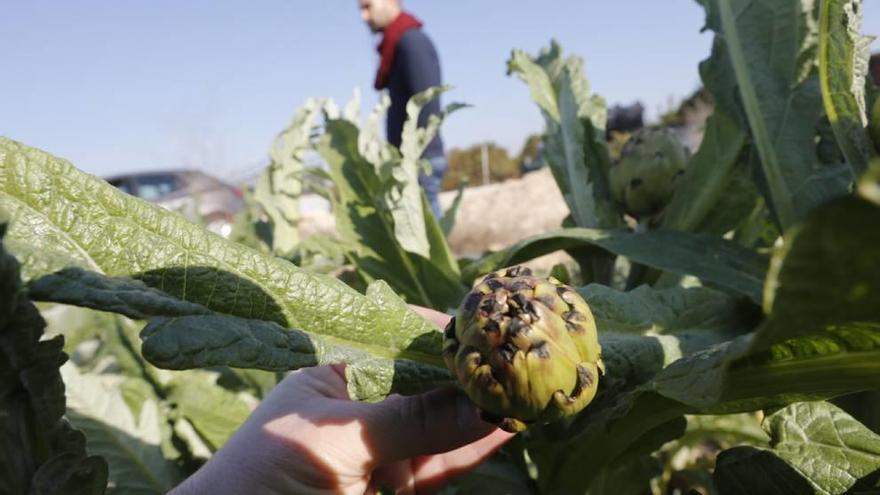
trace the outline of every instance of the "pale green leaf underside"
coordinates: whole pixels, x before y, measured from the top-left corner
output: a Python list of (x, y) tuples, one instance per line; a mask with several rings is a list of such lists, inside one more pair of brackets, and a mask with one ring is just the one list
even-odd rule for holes
[(61, 367), (65, 384), (68, 410), (67, 416), (71, 423), (86, 434), (89, 451), (106, 459), (110, 469), (110, 479), (115, 487), (110, 493), (157, 494), (165, 493), (179, 481), (177, 472), (173, 465), (163, 457), (160, 446), (161, 438), (158, 404), (155, 398), (148, 400), (143, 404), (139, 415), (135, 416), (126, 404), (121, 393), (121, 386), (125, 378), (117, 375), (101, 375), (81, 374), (71, 363)]
[[(180, 300), (135, 280), (124, 278), (112, 278), (75, 268), (44, 276), (29, 284), (30, 295), (36, 300), (76, 305), (104, 311), (111, 311), (133, 318), (151, 320), (142, 333), (144, 357), (158, 367), (176, 370), (222, 366), (273, 371), (285, 371), (311, 366), (343, 362), (348, 363), (349, 392), (352, 397), (363, 399), (378, 399), (392, 392), (427, 390), (451, 381), (437, 351), (421, 352), (398, 351), (374, 344), (354, 344), (328, 336), (311, 335), (301, 330), (284, 328), (274, 322), (219, 314), (197, 304)], [(374, 299), (401, 312), (406, 308), (384, 284), (376, 284), (370, 289)], [(424, 336), (423, 348), (429, 349), (440, 332), (433, 332)]]
[(201, 438), (205, 440), (210, 448), (215, 451), (222, 447), (231, 436), (247, 418), (251, 411), (247, 404), (234, 393), (216, 384), (216, 378), (209, 373), (196, 371), (185, 374), (177, 374), (168, 384), (168, 399), (174, 402), (180, 413), (189, 421)]
[(765, 422), (765, 428), (770, 436), (774, 452), (805, 476), (818, 493), (842, 493), (849, 489), (860, 479), (880, 469), (880, 436), (874, 433), (840, 409), (826, 402), (794, 404), (768, 417)]
[(827, 402), (806, 402), (793, 404), (767, 417), (762, 425), (771, 438), (771, 449), (740, 448), (721, 453), (714, 478), (722, 494), (780, 493), (785, 494), (814, 493), (825, 495), (868, 492), (875, 488), (880, 467), (880, 437), (837, 407)]
[(669, 334), (681, 331), (697, 329), (707, 330), (729, 330), (748, 326), (749, 306), (721, 292), (703, 287), (654, 289), (648, 286), (642, 286), (627, 292), (621, 292), (599, 284), (592, 284), (577, 290), (588, 303), (600, 330), (647, 335)]
[(588, 227), (615, 225), (616, 219), (598, 185), (605, 181), (602, 165), (595, 154), (602, 151), (595, 149), (596, 129), (602, 130), (605, 126), (606, 112), (604, 100), (590, 93), (589, 85), (583, 73), (583, 62), (579, 57), (571, 56), (564, 58), (559, 45), (554, 40), (548, 49), (544, 49), (537, 57), (533, 57), (520, 50), (514, 50), (507, 64), (509, 74), (515, 73), (528, 85), (532, 98), (541, 110), (545, 120), (545, 156), (577, 226)]
[(0, 200), (13, 216), (10, 237), (39, 248), (45, 245), (64, 252), (91, 269), (113, 276), (132, 276), (174, 297), (201, 305), (216, 312), (250, 319), (272, 321), (282, 326), (299, 328), (312, 334), (331, 336), (346, 342), (383, 346), (391, 352), (404, 351), (433, 354), (440, 340), (422, 337), (436, 331), (431, 324), (389, 296), (382, 287), (371, 288), (366, 297), (332, 278), (306, 272), (287, 262), (227, 241), (188, 222), (183, 217), (122, 193), (105, 182), (78, 170), (65, 161), (7, 139), (0, 137)]

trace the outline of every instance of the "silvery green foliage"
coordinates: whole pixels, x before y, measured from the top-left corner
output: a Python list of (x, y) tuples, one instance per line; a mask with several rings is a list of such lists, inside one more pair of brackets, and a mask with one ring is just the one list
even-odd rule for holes
[(609, 163), (608, 152), (603, 141), (607, 107), (602, 97), (590, 93), (588, 83), (583, 73), (583, 60), (575, 56), (564, 58), (559, 44), (553, 41), (548, 49), (533, 57), (520, 50), (514, 50), (508, 62), (508, 73), (516, 73), (529, 87), (532, 97), (545, 119), (545, 154), (561, 192), (567, 203), (576, 227), (616, 227), (620, 222), (619, 213), (611, 200), (607, 182)]
[(303, 191), (302, 181), (305, 170), (304, 162), (307, 153), (311, 148), (311, 137), (326, 102), (324, 99), (309, 99), (297, 112), (289, 126), (277, 135), (273, 143), (270, 153), (270, 163), (257, 179), (253, 197), (269, 218), (272, 232), (272, 250), (277, 254), (282, 255), (290, 253), (299, 243), (299, 198)]
[(409, 302), (442, 310), (455, 306), (465, 290), (458, 266), (438, 221), (431, 213), (418, 183), (420, 156), (426, 146), (435, 135), (444, 116), (461, 105), (451, 104), (441, 116), (432, 116), (424, 130), (418, 127), (416, 117), (425, 104), (441, 92), (443, 88), (434, 88), (412, 98), (409, 108), (409, 118), (403, 131), (403, 149), (399, 150), (381, 137), (379, 128), (389, 103), (386, 95), (382, 97), (362, 129), (350, 121), (339, 119), (327, 121), (324, 134), (318, 142), (317, 149), (329, 168), (327, 175), (335, 186), (329, 197), (333, 203), (337, 229), (347, 258), (356, 267), (359, 278), (368, 283), (377, 280), (384, 280)]
[[(23, 241), (16, 245), (31, 253), (45, 246), (67, 253), (73, 264), (82, 264), (99, 273), (133, 278), (178, 300), (203, 307), (207, 311), (246, 320), (252, 325), (274, 325), (273, 329), (295, 328), (315, 337), (328, 336), (332, 349), (362, 349), (342, 352), (363, 356), (365, 349), (383, 349), (384, 359), (373, 357), (349, 368), (351, 375), (375, 369), (389, 377), (388, 382), (359, 379), (350, 383), (365, 388), (350, 391), (354, 397), (381, 397), (390, 391), (396, 356), (405, 363), (414, 356), (431, 356), (441, 339), (431, 324), (408, 309), (404, 303), (380, 281), (363, 296), (334, 278), (305, 272), (288, 262), (224, 240), (159, 207), (130, 196), (52, 156), (5, 139), (0, 140), (0, 202), (9, 209), (13, 219), (9, 237)], [(432, 381), (448, 376), (443, 368), (402, 364), (402, 375)], [(173, 328), (177, 339), (194, 342), (182, 322)], [(159, 343), (177, 342), (164, 338), (172, 332), (165, 326)], [(90, 218), (90, 222), (69, 222), (69, 218)], [(237, 332), (236, 318), (230, 318), (231, 332)], [(243, 359), (259, 360), (259, 356), (245, 353)], [(414, 384), (397, 380), (403, 390)], [(407, 371), (427, 367), (426, 373)], [(211, 332), (211, 326), (201, 326), (202, 331)], [(161, 345), (156, 354), (164, 356)]]

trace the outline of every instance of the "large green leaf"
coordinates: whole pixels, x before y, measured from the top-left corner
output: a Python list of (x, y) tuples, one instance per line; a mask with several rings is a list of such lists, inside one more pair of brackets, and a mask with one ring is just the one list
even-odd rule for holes
[(814, 493), (826, 495), (834, 494), (870, 492), (878, 488), (880, 480), (880, 437), (835, 406), (826, 402), (795, 403), (765, 418), (764, 428), (771, 438), (771, 450), (744, 449), (734, 452), (721, 454), (715, 474), (715, 480), (720, 492), (726, 494), (777, 493)]
[(645, 265), (683, 275), (694, 275), (706, 282), (743, 294), (757, 302), (761, 301), (762, 284), (767, 268), (767, 260), (762, 255), (731, 242), (710, 235), (700, 235), (664, 230), (635, 233), (624, 230), (609, 230), (572, 228), (554, 231), (526, 239), (468, 266), (464, 274), (465, 279), (471, 279), (501, 267), (522, 262), (562, 249), (591, 247), (627, 257), (631, 260)]
[[(821, 207), (786, 237), (786, 248), (775, 253), (774, 268), (767, 281), (767, 290), (774, 293), (766, 320), (757, 332), (730, 339), (730, 334), (712, 341), (704, 331), (702, 340), (678, 351), (663, 337), (676, 337), (687, 344), (689, 332), (656, 336), (655, 351), (644, 337), (623, 356), (618, 356), (610, 333), (602, 333), (603, 355), (609, 373), (604, 382), (614, 393), (599, 396), (575, 421), (563, 444), (552, 448), (570, 449), (563, 461), (545, 465), (547, 483), (566, 492), (582, 492), (600, 469), (659, 428), (685, 414), (725, 414), (777, 407), (800, 401), (826, 399), (865, 390), (880, 390), (880, 314), (873, 291), (879, 284), (880, 263), (875, 231), (853, 226), (869, 224), (878, 217), (879, 205), (857, 198), (844, 198)], [(681, 357), (673, 362), (657, 359), (660, 355), (670, 357), (677, 355)], [(802, 310), (816, 321), (807, 321), (797, 313)], [(652, 373), (637, 372), (653, 369)]]
[(391, 176), (394, 180), (389, 185), (385, 193), (386, 205), (393, 219), (395, 237), (404, 250), (428, 258), (430, 246), (426, 233), (425, 216), (422, 211), (421, 190), (418, 180), (422, 153), (437, 133), (442, 117), (435, 116), (431, 125), (424, 129), (418, 129), (418, 120), (422, 110), (429, 102), (437, 98), (448, 88), (435, 86), (415, 95), (407, 102), (406, 109), (407, 117), (402, 130), (400, 150), (401, 154), (401, 161), (390, 165)]
[(62, 368), (68, 404), (68, 417), (73, 425), (85, 432), (89, 451), (101, 455), (109, 464), (112, 493), (131, 493), (142, 494), (165, 493), (181, 479), (173, 463), (164, 458), (160, 445), (162, 438), (160, 424), (163, 420), (159, 412), (158, 400), (154, 397), (141, 404), (139, 414), (135, 415), (126, 403), (122, 394), (122, 385), (127, 378), (117, 375), (103, 375), (83, 374), (69, 363)]
[(713, 481), (720, 495), (741, 495), (763, 493), (778, 495), (797, 495), (808, 494), (812, 492), (810, 484), (793, 468), (769, 451), (747, 446), (741, 446), (723, 451), (717, 456), (716, 467), (713, 473)]
[(559, 45), (554, 41), (535, 58), (520, 50), (514, 50), (508, 62), (508, 74), (516, 73), (528, 86), (533, 99), (540, 109), (545, 120), (545, 155), (577, 227), (612, 227), (619, 224), (619, 214), (611, 200), (607, 185), (608, 155), (600, 136), (604, 134), (606, 111), (604, 102), (600, 97), (590, 94), (589, 85), (583, 74), (583, 60), (574, 56), (564, 58)]
[(502, 493), (506, 495), (533, 495), (534, 491), (526, 474), (514, 464), (497, 459), (491, 458), (469, 471), (439, 491), (439, 495), (464, 495), (476, 493)]
[(225, 443), (250, 414), (250, 408), (238, 395), (217, 385), (215, 376), (210, 373), (193, 371), (185, 374), (176, 375), (168, 384), (168, 400), (174, 403), (183, 417), (189, 421), (198, 433), (215, 452)]
[[(384, 178), (375, 164), (370, 164), (360, 150), (370, 148), (363, 143), (359, 144), (359, 129), (348, 121), (329, 121), (326, 126), (327, 132), (318, 144), (318, 150), (329, 166), (338, 197), (335, 206), (337, 229), (350, 246), (357, 248), (349, 254), (362, 275), (368, 280), (384, 279), (398, 292), (406, 297), (409, 302), (445, 310), (458, 304), (465, 291), (454, 259), (438, 224), (429, 210), (419, 204), (418, 213), (423, 216), (423, 233), (429, 241), (429, 258), (408, 252), (396, 235), (395, 224), (396, 220), (383, 199), (389, 177)], [(400, 158), (394, 158), (394, 153), (388, 153), (392, 158), (382, 167), (392, 167), (398, 164)], [(420, 191), (418, 201), (424, 201)], [(377, 151), (378, 156), (385, 156)]]
[(290, 124), (276, 136), (270, 151), (271, 162), (260, 175), (257, 180), (253, 196), (269, 217), (272, 231), (272, 247), (275, 254), (286, 255), (295, 249), (299, 241), (299, 199), (303, 189), (302, 185), (306, 155), (311, 149), (311, 135), (317, 124), (317, 120), (326, 104), (325, 99), (308, 99), (297, 112)]
[[(625, 293), (597, 285), (591, 285), (579, 290), (591, 306), (599, 331), (603, 359), (607, 373), (602, 377), (599, 396), (565, 429), (544, 432), (543, 437), (531, 438), (528, 451), (537, 464), (540, 485), (552, 493), (583, 493), (597, 476), (604, 477), (602, 483), (611, 482), (612, 472), (603, 470), (607, 466), (622, 466), (633, 452), (648, 453), (684, 433), (684, 414), (693, 412), (693, 408), (651, 392), (655, 376), (671, 364), (748, 332), (755, 324), (753, 310), (737, 311), (738, 302), (721, 293), (703, 288), (692, 289), (674, 288), (660, 290), (645, 286)], [(719, 319), (712, 316), (713, 311), (719, 312)], [(724, 322), (725, 316), (732, 316), (732, 320)]]
[[(815, 17), (814, 1), (803, 3), (799, 0), (701, 0), (707, 11), (707, 27), (717, 33), (711, 58), (700, 66), (704, 81), (721, 109), (750, 134), (756, 154), (754, 162), (769, 205), (782, 229), (803, 218), (808, 211), (830, 198), (846, 194), (851, 177), (847, 177), (844, 166), (828, 170), (819, 163), (815, 135), (822, 113), (821, 94), (815, 68), (818, 43), (818, 24)], [(827, 174), (841, 174), (841, 181), (827, 181)]]
[(865, 96), (865, 80), (868, 70), (872, 37), (861, 35), (860, 28), (862, 17), (862, 0), (822, 0), (820, 4), (819, 23), (819, 72), (824, 106), (838, 144), (856, 175), (860, 175), (866, 171), (872, 154), (872, 146), (866, 128), (868, 123)]
[(876, 304), (880, 282), (880, 239), (874, 230), (862, 228), (880, 215), (880, 206), (859, 198), (845, 198), (822, 207), (811, 215), (807, 221), (792, 228), (786, 236), (784, 245), (774, 256), (765, 289), (765, 310), (768, 318), (755, 334), (707, 351), (669, 367), (659, 377), (655, 389), (672, 398), (699, 407), (709, 407), (723, 398), (731, 401), (748, 397), (762, 396), (784, 403), (811, 398), (828, 398), (847, 393), (880, 388), (880, 307)]
[(303, 271), (290, 263), (229, 242), (186, 221), (183, 217), (122, 193), (103, 181), (79, 171), (63, 160), (6, 139), (0, 139), (0, 202), (11, 211), (14, 221), (9, 235), (35, 247), (50, 245), (70, 253), (75, 258), (108, 275), (132, 276), (179, 299), (199, 304), (217, 313), (274, 322), (284, 327), (299, 328), (311, 334), (330, 337), (353, 347), (368, 345), (384, 348), (392, 353), (434, 357), (440, 347), (441, 336), (431, 324), (407, 308), (400, 299), (381, 287), (370, 291), (365, 297), (332, 278)]
[(879, 218), (880, 207), (865, 200), (846, 198), (819, 210), (805, 223), (792, 229), (786, 234), (784, 246), (773, 258), (765, 287), (764, 309), (772, 318), (758, 335), (753, 347), (760, 348), (778, 342), (832, 328), (837, 325), (860, 322), (880, 322), (880, 249), (880, 231), (864, 227)]
[[(37, 300), (75, 305), (105, 311), (112, 311), (132, 318), (152, 319), (141, 334), (143, 341), (142, 351), (145, 358), (155, 365), (167, 369), (186, 369), (225, 366), (273, 371), (281, 371), (346, 361), (350, 396), (371, 401), (381, 398), (393, 391), (403, 393), (427, 390), (452, 381), (439, 355), (439, 347), (434, 347), (435, 334), (425, 334), (425, 341), (413, 344), (422, 350), (413, 353), (393, 350), (381, 345), (361, 344), (354, 346), (344, 340), (284, 328), (275, 322), (217, 314), (200, 305), (184, 301), (147, 286), (140, 281), (126, 278), (112, 278), (75, 268), (44, 276), (30, 283), (30, 294)], [(378, 282), (369, 287), (370, 296), (390, 308), (389, 317), (397, 312), (406, 313), (406, 307), (384, 283)]]
[(723, 111), (717, 110), (707, 121), (704, 136), (699, 149), (689, 161), (684, 175), (680, 178), (675, 194), (663, 212), (662, 224), (664, 228), (689, 232), (702, 231), (701, 227), (724, 194), (734, 177), (736, 167), (741, 161), (742, 150), (745, 146), (746, 136)]
[(631, 291), (621, 292), (599, 284), (592, 284), (577, 290), (588, 303), (599, 328), (603, 332), (615, 332), (645, 335), (661, 335), (696, 329), (708, 330), (726, 330), (748, 328), (754, 324), (755, 311), (754, 307), (720, 292), (703, 287), (654, 289), (648, 286), (641, 286)]
[(149, 286), (140, 281), (123, 277), (114, 278), (76, 268), (67, 268), (31, 281), (28, 285), (29, 296), (35, 300), (68, 304), (120, 314), (135, 319), (147, 319), (157, 316), (169, 317), (212, 313), (205, 306), (179, 299)]

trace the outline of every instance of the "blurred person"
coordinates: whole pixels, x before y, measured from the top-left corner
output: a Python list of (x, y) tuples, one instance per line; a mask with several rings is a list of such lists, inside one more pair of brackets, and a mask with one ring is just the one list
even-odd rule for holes
[[(434, 86), (440, 86), (442, 82), (439, 58), (433, 43), (422, 28), (422, 22), (402, 9), (400, 0), (359, 0), (361, 17), (374, 33), (382, 33), (382, 39), (378, 47), (381, 58), (374, 85), (377, 90), (388, 89), (391, 102), (386, 121), (386, 133), (388, 142), (400, 148), (402, 129), (406, 118), (406, 104), (412, 96)], [(441, 213), (437, 197), (448, 164), (439, 132), (421, 156), (431, 164), (431, 175), (421, 173), (419, 181), (425, 192), (434, 215), (439, 218)], [(418, 119), (419, 127), (425, 126), (430, 116), (441, 113), (440, 99), (436, 98), (424, 108)]]
[[(392, 396), (379, 403), (356, 402), (349, 399), (344, 364), (307, 368), (291, 373), (278, 384), (230, 439), (205, 465), (172, 491), (170, 495), (209, 494), (217, 495), (254, 493), (265, 494), (373, 494), (383, 489), (396, 493), (433, 493), (455, 477), (468, 471), (491, 455), (514, 435), (480, 420), (476, 407), (459, 389), (448, 387), (413, 396)], [(451, 317), (429, 309), (413, 308), (442, 329)]]

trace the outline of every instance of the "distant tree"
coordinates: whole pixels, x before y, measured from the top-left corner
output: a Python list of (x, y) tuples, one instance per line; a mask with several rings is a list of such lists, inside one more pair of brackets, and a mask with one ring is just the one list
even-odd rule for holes
[[(457, 188), (460, 183), (466, 181), (471, 186), (477, 186), (483, 184), (482, 163), (482, 143), (463, 149), (452, 148), (447, 155), (449, 166), (444, 177), (442, 185), (443, 190), (452, 190)], [(490, 182), (498, 182), (521, 176), (518, 161), (510, 157), (505, 148), (494, 143), (487, 143), (489, 174)]]

